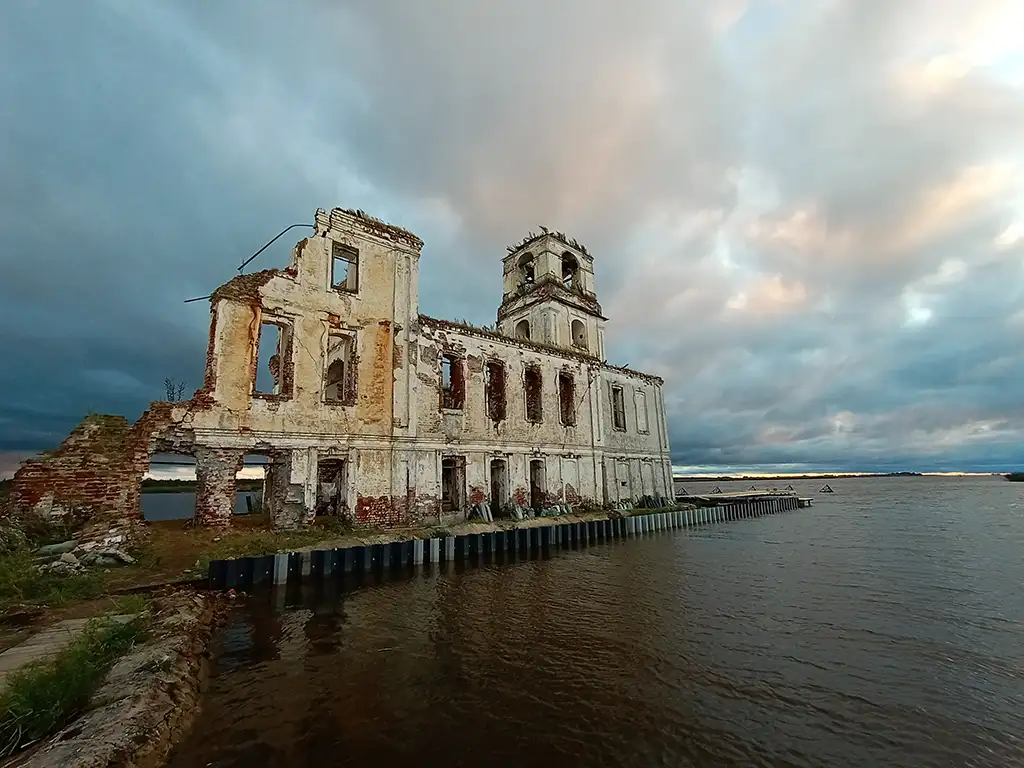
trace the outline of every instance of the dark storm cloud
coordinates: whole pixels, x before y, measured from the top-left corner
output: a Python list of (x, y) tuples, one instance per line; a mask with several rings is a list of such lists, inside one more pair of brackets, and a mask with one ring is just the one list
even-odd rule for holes
[[(490, 323), (499, 297), (503, 246), (542, 224), (566, 230), (591, 246), (614, 359), (666, 376), (674, 457), (680, 465), (937, 468), (1010, 466), (1020, 461), (1024, 414), (1015, 394), (1022, 376), (1024, 191), (1020, 184), (1024, 106), (1019, 44), (1008, 32), (1024, 22), (1014, 2), (742, 0), (614, 2), (454, 2), (433, 6), (389, 0), (303, 3), (98, 0), (94, 2), (9, 3), (0, 8), (0, 163), (0, 392), (0, 452), (52, 447), (88, 409), (136, 415), (163, 392), (164, 376), (200, 383), (208, 319), (205, 302), (182, 304), (228, 279), (239, 262), (287, 224), (307, 221), (317, 206), (355, 205), (415, 230), (427, 241), (421, 266), (422, 311)], [(282, 263), (294, 238), (289, 235), (261, 259), (261, 267)]]

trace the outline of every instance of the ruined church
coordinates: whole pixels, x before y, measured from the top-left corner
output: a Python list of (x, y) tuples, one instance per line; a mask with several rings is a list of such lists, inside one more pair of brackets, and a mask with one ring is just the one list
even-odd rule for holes
[[(317, 210), (314, 234), (295, 245), (288, 267), (239, 275), (211, 294), (211, 318), (204, 384), (189, 401), (155, 404), (134, 424), (87, 419), (54, 453), (26, 463), (14, 481), (13, 503), (56, 514), (63, 505), (99, 503), (105, 513), (138, 514), (138, 487), (153, 452), (193, 455), (197, 466), (196, 520), (203, 525), (229, 525), (234, 509), (236, 477), (244, 456), (265, 456), (264, 505), (277, 527), (292, 528), (310, 523), (319, 515), (341, 515), (360, 525), (391, 526), (462, 521), (482, 504), (493, 517), (508, 517), (516, 508), (597, 507), (673, 495), (662, 378), (605, 362), (605, 318), (595, 292), (594, 260), (585, 247), (561, 234), (543, 230), (508, 248), (503, 260), (503, 294), (493, 329), (421, 316), (417, 299), (422, 240), (410, 232), (354, 210)], [(99, 445), (108, 453), (98, 465), (86, 456)], [(71, 467), (79, 482), (65, 482)]]

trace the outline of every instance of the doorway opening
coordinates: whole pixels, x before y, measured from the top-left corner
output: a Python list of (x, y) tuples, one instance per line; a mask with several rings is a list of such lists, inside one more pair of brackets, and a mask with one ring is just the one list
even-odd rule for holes
[(494, 518), (500, 517), (508, 502), (508, 473), (507, 462), (502, 459), (493, 459), (490, 463), (490, 497), (491, 513)]
[(323, 459), (317, 463), (317, 487), (316, 516), (348, 518), (347, 495), (347, 462), (342, 459)]
[(545, 464), (543, 459), (534, 459), (530, 461), (529, 471), (530, 483), (530, 499), (531, 507), (536, 511), (543, 509), (546, 494), (545, 481)]
[(441, 510), (442, 514), (454, 514), (463, 512), (465, 505), (465, 457), (447, 457), (442, 459), (441, 482), (442, 489)]

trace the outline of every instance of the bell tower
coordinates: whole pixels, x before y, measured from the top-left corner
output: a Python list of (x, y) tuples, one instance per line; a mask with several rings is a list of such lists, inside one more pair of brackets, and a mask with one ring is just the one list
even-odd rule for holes
[(508, 247), (508, 255), (503, 259), (504, 269), (503, 299), (497, 313), (498, 329), (505, 335), (564, 348), (604, 360), (604, 316), (595, 294), (593, 260), (584, 246), (558, 232), (551, 232), (542, 227), (542, 234), (529, 234), (519, 245)]

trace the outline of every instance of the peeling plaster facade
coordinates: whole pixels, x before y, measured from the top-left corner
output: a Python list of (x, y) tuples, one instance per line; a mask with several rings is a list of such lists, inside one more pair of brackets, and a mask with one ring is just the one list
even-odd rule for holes
[[(593, 259), (582, 246), (558, 233), (531, 234), (504, 257), (504, 290), (495, 331), (421, 316), (418, 310), (419, 237), (354, 210), (317, 210), (315, 235), (296, 244), (288, 268), (238, 276), (213, 292), (205, 384), (188, 402), (155, 405), (128, 431), (134, 462), (119, 482), (136, 482), (132, 514), (138, 515), (138, 486), (148, 452), (169, 451), (194, 455), (197, 466), (196, 520), (202, 525), (230, 525), (237, 472), (246, 453), (269, 457), (263, 500), (278, 528), (300, 527), (314, 520), (318, 512), (347, 516), (360, 525), (390, 526), (463, 520), (472, 505), (484, 502), (500, 517), (513, 504), (539, 507), (557, 503), (597, 506), (648, 496), (672, 497), (671, 466), (661, 378), (604, 363), (604, 319), (594, 291)], [(45, 458), (27, 469), (34, 482), (14, 485), (13, 496), (22, 506), (61, 505), (60, 493), (41, 494), (39, 484), (54, 483), (54, 470)]]

